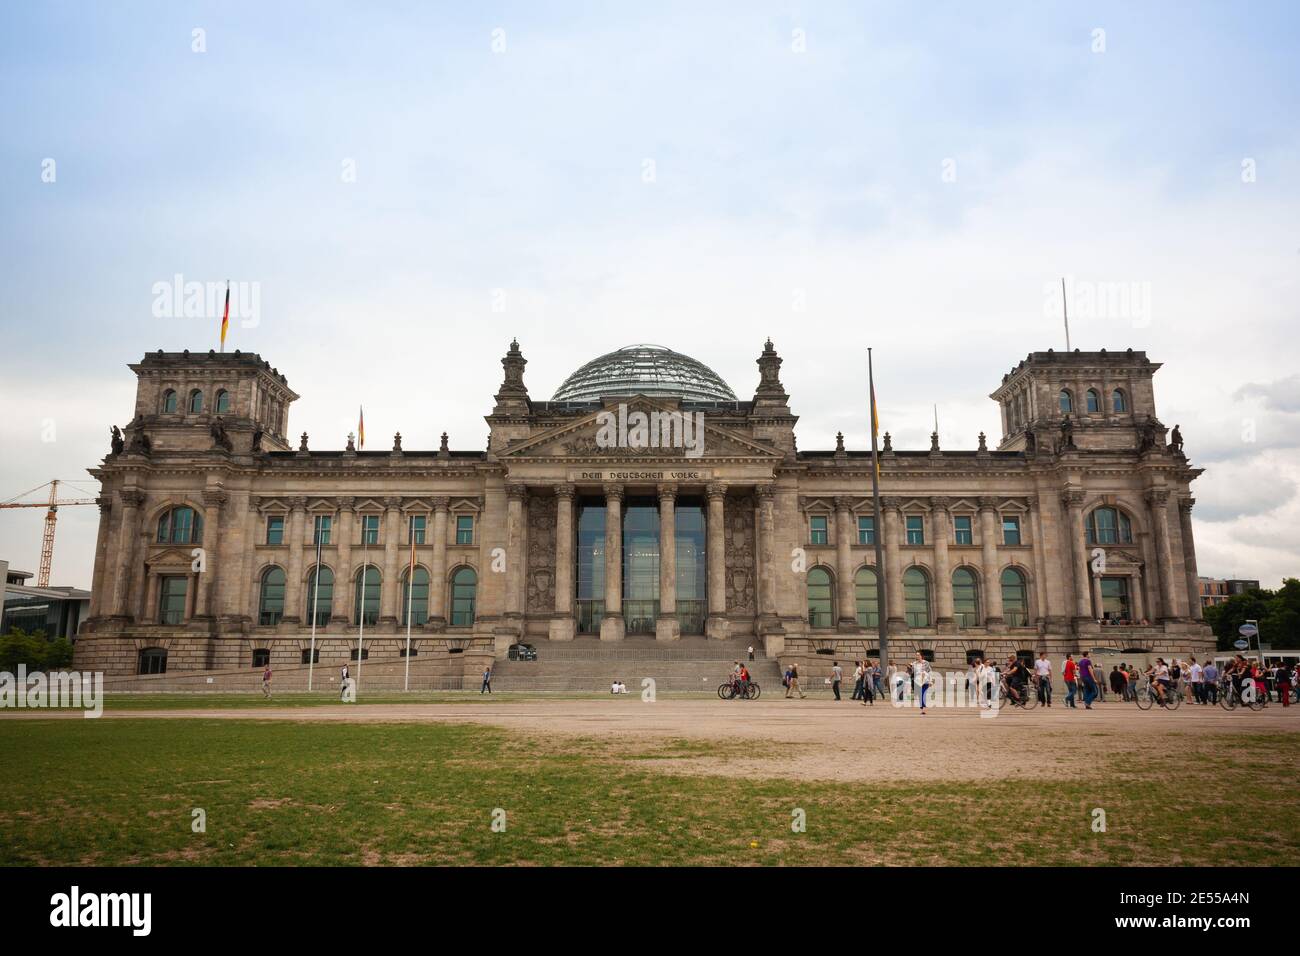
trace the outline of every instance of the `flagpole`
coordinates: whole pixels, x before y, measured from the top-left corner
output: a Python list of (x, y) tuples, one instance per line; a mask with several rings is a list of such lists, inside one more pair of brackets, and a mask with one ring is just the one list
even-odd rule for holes
[(311, 636), (309, 663), (309, 678), (308, 691), (312, 692), (313, 686), (314, 662), (315, 658), (316, 620), (317, 614), (321, 552), (320, 532), (313, 523), (314, 533), (316, 540), (316, 560), (313, 580)]
[[(887, 622), (888, 616), (887, 593), (882, 543), (884, 535), (879, 484), (879, 456), (877, 442), (878, 419), (875, 395), (871, 348), (868, 348), (869, 382), (871, 413), (872, 483), (875, 560), (877, 573), (878, 639), (882, 672), (887, 674), (889, 664)], [(888, 692), (892, 698), (893, 690), (889, 687)]]
[(404, 691), (409, 691), (410, 652), (411, 647), (412, 603), (412, 594), (415, 563), (415, 538), (414, 529), (410, 528), (409, 532), (411, 539), (411, 554), (410, 567), (408, 571), (408, 588), (406, 642), (406, 657)]
[(1070, 353), (1070, 336), (1068, 322), (1068, 302), (1066, 292), (1066, 282), (1063, 276), (1061, 281), (1062, 287), (1064, 325), (1066, 344), (1066, 351)]

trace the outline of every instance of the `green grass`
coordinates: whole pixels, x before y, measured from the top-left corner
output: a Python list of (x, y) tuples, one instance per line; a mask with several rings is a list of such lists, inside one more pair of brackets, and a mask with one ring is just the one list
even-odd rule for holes
[[(471, 725), (266, 722), (234, 720), (0, 720), (0, 865), (91, 864), (696, 864), (1237, 864), (1218, 837), (1238, 830), (1248, 815), (1255, 842), (1269, 849), (1250, 860), (1262, 864), (1292, 861), (1300, 847), (1300, 807), (1288, 772), (1297, 754), (1294, 734), (1235, 738), (1237, 758), (1215, 748), (1159, 762), (1119, 755), (1103, 759), (1088, 778), (985, 783), (953, 782), (848, 784), (674, 773), (694, 761), (740, 758), (756, 745), (678, 741), (634, 746), (589, 737), (562, 743)], [(193, 808), (207, 810), (207, 833), (190, 832)], [(1108, 832), (1092, 832), (1092, 808), (1106, 809)], [(806, 811), (807, 832), (791, 832), (793, 809)], [(492, 811), (506, 810), (506, 831), (492, 832)]]

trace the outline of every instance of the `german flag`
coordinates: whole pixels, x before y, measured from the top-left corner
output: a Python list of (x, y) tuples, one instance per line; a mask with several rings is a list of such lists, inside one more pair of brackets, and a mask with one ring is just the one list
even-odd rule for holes
[(228, 330), (229, 304), (230, 306), (230, 283), (228, 279), (223, 314), (220, 331), (220, 344), (221, 350), (223, 353)]
[(359, 406), (358, 440), (358, 449), (364, 449), (364, 414), (363, 407)]

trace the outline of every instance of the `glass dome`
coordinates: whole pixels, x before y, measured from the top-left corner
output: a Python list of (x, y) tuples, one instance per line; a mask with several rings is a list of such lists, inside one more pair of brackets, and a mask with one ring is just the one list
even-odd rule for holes
[(658, 345), (640, 344), (625, 347), (592, 360), (570, 375), (553, 395), (552, 402), (594, 402), (605, 396), (636, 395), (679, 398), (688, 402), (733, 402), (738, 401), (729, 386), (713, 371), (693, 358)]

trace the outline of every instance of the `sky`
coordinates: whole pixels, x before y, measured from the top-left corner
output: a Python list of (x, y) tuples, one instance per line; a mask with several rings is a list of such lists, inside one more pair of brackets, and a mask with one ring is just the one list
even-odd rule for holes
[[(944, 448), (974, 448), (979, 431), (1000, 437), (998, 406), (987, 396), (1029, 351), (1064, 348), (1058, 281), (1069, 276), (1073, 347), (1145, 350), (1155, 362), (1157, 414), (1181, 429), (1198, 478), (1194, 519), (1200, 573), (1279, 582), (1300, 573), (1300, 12), (1295, 3), (473, 3), (223, 3), (5, 4), (0, 10), (0, 501), (57, 477), (96, 490), (87, 472), (108, 452), (108, 427), (131, 419), (136, 381), (126, 365), (149, 351), (217, 348), (219, 318), (160, 307), (158, 283), (233, 281), (259, 304), (232, 322), (226, 349), (259, 352), (302, 397), (290, 410), (288, 434), (310, 433), (312, 448), (341, 448), (362, 404), (371, 446), (400, 430), (405, 448), (483, 448), (502, 355), (517, 336), (532, 398), (543, 399), (586, 360), (633, 342), (665, 344), (713, 367), (742, 399), (752, 396), (764, 338), (775, 341), (802, 448), (868, 447), (865, 348), (873, 347), (881, 421), (899, 448), (927, 447), (936, 405)], [(98, 509), (61, 509), (51, 583), (89, 587)], [(39, 561), (42, 509), (0, 510), (0, 558), (34, 572)]]

